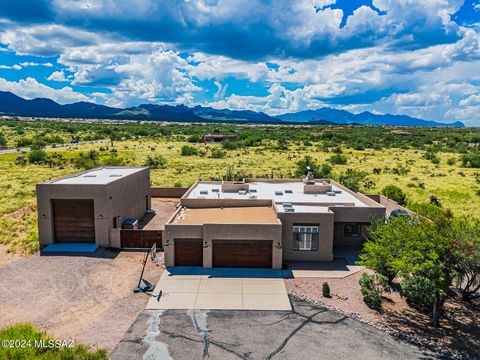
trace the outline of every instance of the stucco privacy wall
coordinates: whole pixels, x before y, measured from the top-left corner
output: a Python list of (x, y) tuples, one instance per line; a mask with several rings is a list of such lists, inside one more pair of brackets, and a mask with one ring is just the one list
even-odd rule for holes
[(186, 225), (166, 224), (165, 227), (163, 241), (165, 252), (165, 266), (174, 266), (175, 262), (175, 239), (201, 239), (204, 245), (203, 252), (203, 268), (211, 268), (213, 259), (213, 240), (259, 240), (272, 241), (272, 268), (277, 269), (281, 269), (282, 265), (282, 248), (281, 244), (282, 232), (282, 226), (279, 220), (277, 224), (219, 224), (211, 223), (200, 225)]
[(190, 189), (188, 188), (164, 188), (152, 187), (150, 190), (152, 199), (153, 198), (180, 198)]
[[(150, 201), (149, 190), (149, 168), (137, 168), (137, 172), (114, 180), (106, 184), (69, 184), (57, 183), (59, 179), (37, 184), (36, 188), (37, 198), (39, 240), (41, 245), (46, 245), (54, 242), (52, 200), (59, 199), (88, 199), (94, 201), (95, 242), (99, 246), (107, 247), (116, 244), (109, 244), (109, 230), (113, 225), (113, 217), (117, 216), (117, 226), (121, 226), (122, 220), (129, 217), (136, 218), (142, 217)], [(77, 176), (100, 169), (94, 169), (74, 175)], [(72, 176), (61, 179), (68, 179)]]

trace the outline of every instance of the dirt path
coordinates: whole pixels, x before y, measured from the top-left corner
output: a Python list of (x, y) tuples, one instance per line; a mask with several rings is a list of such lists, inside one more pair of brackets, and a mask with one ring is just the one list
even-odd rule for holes
[[(99, 251), (98, 257), (60, 256), (39, 256), (21, 257), (12, 261), (4, 254), (0, 254), (0, 288), (0, 327), (19, 322), (31, 322), (40, 328), (47, 330), (50, 334), (60, 339), (74, 339), (89, 346), (105, 348), (109, 351), (117, 344), (131, 324), (143, 310), (149, 297), (144, 294), (134, 294), (131, 289), (136, 285), (141, 269), (143, 253)], [(146, 278), (156, 283), (163, 269), (149, 261), (145, 274)]]

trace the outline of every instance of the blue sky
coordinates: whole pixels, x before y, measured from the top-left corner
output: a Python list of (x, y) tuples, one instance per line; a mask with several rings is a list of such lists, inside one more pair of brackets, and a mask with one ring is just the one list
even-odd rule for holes
[(480, 125), (480, 0), (166, 0), (162, 1), (148, 0), (0, 0), (0, 90), (13, 92), (26, 98), (49, 97), (61, 103), (91, 101), (112, 106), (133, 106), (143, 103), (159, 103), (213, 106), (217, 108), (248, 109), (274, 114), (331, 106), (356, 112), (367, 111), (410, 115), (438, 121), (462, 121), (469, 125)]

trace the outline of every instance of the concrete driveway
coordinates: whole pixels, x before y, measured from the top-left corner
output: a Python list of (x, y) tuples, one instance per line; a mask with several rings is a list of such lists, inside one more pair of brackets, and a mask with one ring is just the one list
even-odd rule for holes
[(196, 309), (221, 310), (277, 310), (290, 311), (291, 307), (283, 277), (288, 276), (289, 272), (266, 269), (204, 269), (196, 267), (175, 267), (165, 271), (158, 283), (155, 290), (146, 307), (149, 310)]
[(142, 313), (110, 355), (113, 360), (135, 359), (164, 360), (219, 359), (223, 360), (238, 359), (351, 359), (363, 360), (382, 359), (425, 359), (434, 358), (433, 354), (422, 351), (416, 347), (396, 340), (386, 333), (318, 305), (314, 305), (292, 298), (293, 312), (279, 311), (173, 310), (146, 310)]

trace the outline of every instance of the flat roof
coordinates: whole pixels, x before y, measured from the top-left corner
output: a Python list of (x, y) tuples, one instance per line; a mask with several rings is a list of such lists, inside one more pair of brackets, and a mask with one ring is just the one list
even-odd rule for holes
[(55, 180), (50, 181), (49, 183), (57, 184), (80, 185), (105, 185), (128, 176), (140, 172), (146, 168), (134, 167), (105, 167), (103, 168), (98, 168), (90, 170), (80, 173), (65, 177)]
[(224, 224), (277, 224), (278, 220), (275, 212), (272, 207), (265, 206), (263, 207), (251, 207), (199, 208), (182, 208), (171, 223), (174, 224), (183, 224), (198, 225), (207, 223)]
[(276, 203), (324, 204), (327, 206), (344, 206), (369, 207), (369, 205), (363, 202), (357, 197), (332, 183), (332, 194), (321, 193), (315, 194), (304, 193), (304, 183), (301, 181), (287, 181), (283, 182), (246, 182), (249, 186), (249, 191), (239, 193), (238, 191), (234, 192), (222, 192), (222, 182), (198, 182), (197, 184), (188, 195), (186, 199), (247, 199), (272, 200)]

